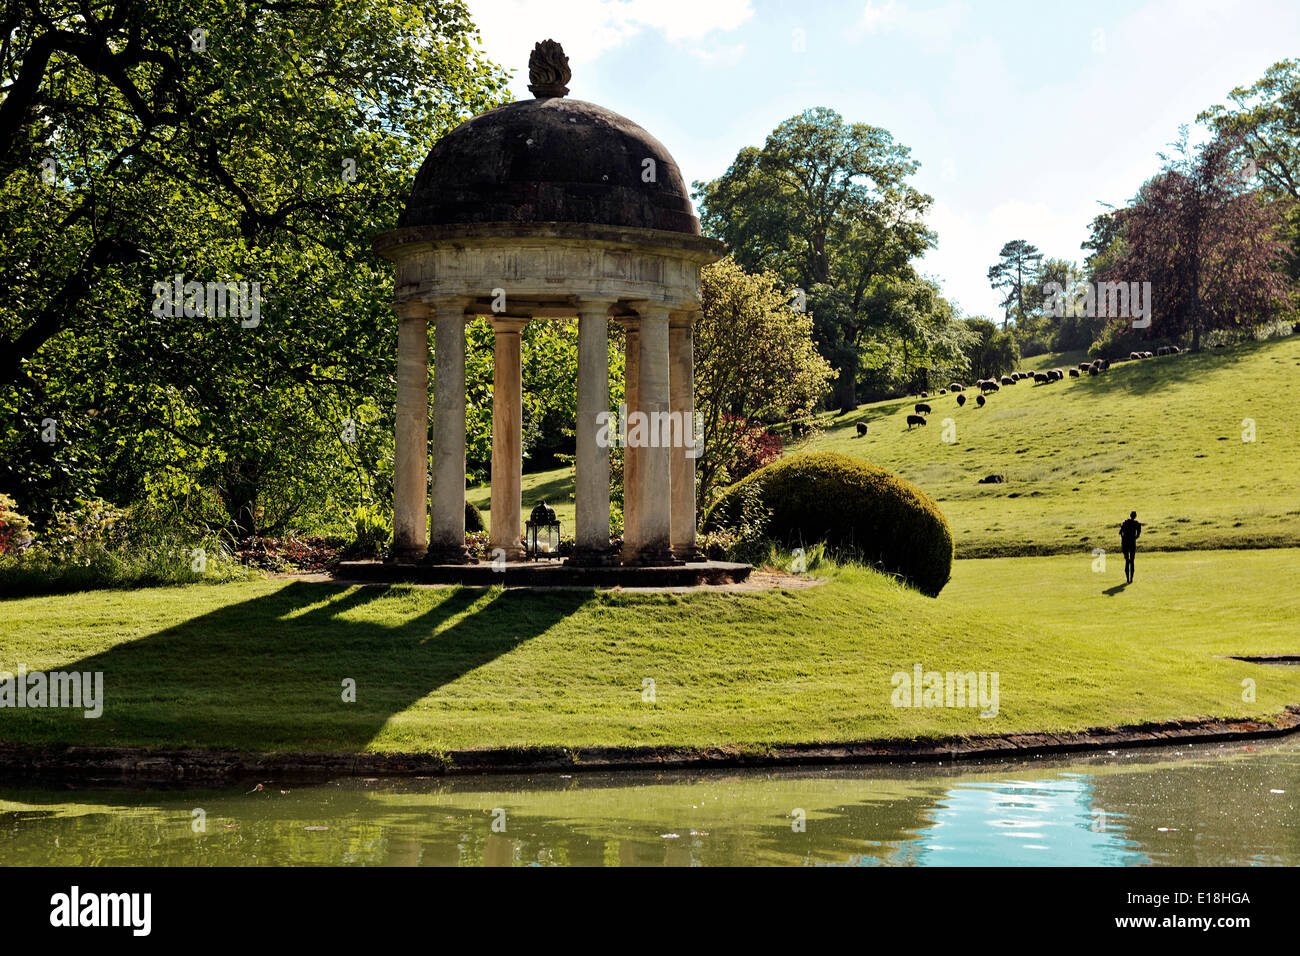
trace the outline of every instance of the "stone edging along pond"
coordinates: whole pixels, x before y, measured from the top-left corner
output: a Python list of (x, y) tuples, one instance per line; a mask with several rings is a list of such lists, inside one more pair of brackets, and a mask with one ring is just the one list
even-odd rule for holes
[(433, 776), (502, 773), (739, 768), (931, 761), (1030, 756), (1196, 742), (1240, 741), (1278, 737), (1300, 730), (1300, 705), (1293, 704), (1268, 721), (1240, 719), (1201, 719), (1166, 721), (1057, 734), (1020, 733), (914, 740), (892, 740), (748, 747), (677, 748), (667, 747), (508, 748), (452, 751), (441, 754), (298, 752), (263, 754), (191, 749), (172, 750), (0, 744), (0, 776), (10, 782), (37, 783), (208, 785), (237, 781), (272, 780), (285, 783), (321, 781), (338, 776)]

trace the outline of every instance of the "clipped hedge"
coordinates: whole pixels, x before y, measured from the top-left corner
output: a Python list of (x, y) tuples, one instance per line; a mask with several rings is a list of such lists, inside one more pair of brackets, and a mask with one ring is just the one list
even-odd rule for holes
[(889, 573), (893, 573), (927, 595), (936, 596), (950, 579), (954, 548), (950, 526), (934, 501), (917, 487), (887, 470), (841, 454), (820, 453), (791, 456), (767, 466), (729, 487), (707, 512), (702, 528), (706, 532), (733, 529), (747, 523), (756, 504), (766, 513), (763, 534), (790, 548), (823, 542), (836, 553), (855, 555)]

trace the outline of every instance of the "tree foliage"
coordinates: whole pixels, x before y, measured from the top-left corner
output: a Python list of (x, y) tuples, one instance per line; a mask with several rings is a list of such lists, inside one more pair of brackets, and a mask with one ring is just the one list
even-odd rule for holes
[(746, 462), (753, 463), (754, 423), (766, 423), (806, 417), (812, 412), (834, 373), (827, 362), (819, 355), (813, 342), (811, 317), (792, 308), (789, 296), (773, 273), (749, 274), (730, 257), (703, 269), (701, 287), (702, 314), (695, 327), (694, 340), (696, 409), (703, 417), (703, 453), (696, 463), (698, 487), (697, 501), (706, 505), (715, 489), (741, 477)]
[(895, 142), (888, 131), (862, 123), (847, 123), (833, 110), (816, 107), (784, 121), (768, 137), (762, 148), (745, 147), (720, 179), (694, 185), (706, 232), (728, 242), (739, 265), (751, 271), (770, 271), (801, 292), (812, 315), (817, 346), (839, 375), (836, 389), (842, 405), (855, 405), (860, 350), (886, 321), (875, 309), (877, 286), (889, 283), (909, 270), (909, 262), (934, 244), (934, 236), (922, 220), (932, 200), (906, 182), (918, 167), (908, 148)]
[(1198, 349), (1205, 330), (1258, 324), (1271, 318), (1290, 303), (1289, 281), (1281, 267), (1286, 249), (1279, 237), (1283, 222), (1278, 204), (1250, 184), (1235, 144), (1219, 137), (1194, 150), (1183, 137), (1174, 156), (1165, 158), (1164, 170), (1145, 184), (1122, 218), (1122, 246), (1098, 278), (1121, 282), (1150, 281), (1152, 292), (1152, 334), (1168, 338), (1189, 334), (1193, 350)]
[[(199, 0), (180, 6), (158, 2), (79, 3), (35, 0), (6, 5), (0, 44), (0, 284), (0, 405), (3, 409), (1, 486), (35, 514), (50, 514), (59, 503), (94, 494), (125, 502), (148, 496), (240, 528), (288, 526), (312, 509), (323, 514), (388, 491), (396, 324), (390, 309), (392, 272), (369, 251), (370, 236), (396, 222), (414, 170), (434, 140), (452, 124), (501, 100), (504, 78), (474, 47), (474, 28), (460, 2)], [(228, 316), (155, 314), (152, 289), (178, 275), (189, 281), (259, 281), (263, 298), (256, 324)], [(56, 423), (55, 441), (41, 441), (45, 421)]]

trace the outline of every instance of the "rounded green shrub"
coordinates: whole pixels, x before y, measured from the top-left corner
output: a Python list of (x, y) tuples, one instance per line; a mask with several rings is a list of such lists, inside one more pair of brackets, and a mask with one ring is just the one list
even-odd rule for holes
[(467, 501), (465, 504), (465, 529), (467, 533), (482, 532), (487, 530), (484, 521), (481, 511), (471, 503)]
[(833, 553), (855, 556), (887, 572), (895, 574), (928, 596), (936, 596), (950, 579), (954, 548), (950, 526), (934, 501), (917, 487), (893, 473), (854, 458), (834, 453), (795, 455), (766, 466), (726, 489), (705, 515), (703, 530), (709, 532), (762, 524), (762, 534), (788, 547), (806, 546), (823, 541)]

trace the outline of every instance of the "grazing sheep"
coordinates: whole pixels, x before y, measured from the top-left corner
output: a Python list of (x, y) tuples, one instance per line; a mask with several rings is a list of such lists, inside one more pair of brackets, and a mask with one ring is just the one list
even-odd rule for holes
[(943, 388), (939, 389), (939, 394), (942, 395), (947, 394), (947, 389)]
[(1090, 366), (1087, 373), (1091, 376), (1096, 376), (1100, 374), (1100, 369), (1096, 366)]
[(1000, 386), (995, 382), (991, 380), (985, 380), (981, 385), (981, 392), (995, 392), (1000, 390)]
[(908, 430), (910, 431), (914, 425), (926, 426), (927, 422), (926, 418), (922, 415), (916, 414), (907, 414), (907, 422)]
[(1129, 355), (1129, 360), (1137, 360), (1143, 357), (1141, 354), (1135, 351), (1131, 351)]
[(1037, 384), (1044, 384), (1050, 381), (1049, 377), (1046, 373), (1038, 372), (1034, 374), (1034, 379)]
[(957, 402), (960, 408), (962, 406), (966, 403), (966, 395), (963, 393), (959, 393), (957, 396)]
[(859, 421), (856, 425), (856, 429), (858, 437), (865, 436), (868, 432), (869, 426), (865, 423)]
[(1005, 480), (1005, 476), (1000, 474), (992, 474), (978, 480), (978, 483), (984, 484), (1003, 483)]
[(985, 395), (981, 393), (981, 394), (976, 397), (976, 402), (978, 407), (982, 407), (986, 404), (986, 400)]
[(1069, 368), (1069, 376), (1076, 378), (1080, 376), (1080, 370), (1077, 368)]
[(1081, 362), (1077, 367), (1080, 372), (1086, 372), (1090, 366), (1091, 363), (1087, 362)]
[(1102, 371), (1108, 370), (1110, 366), (1110, 361), (1107, 359), (1099, 359), (1100, 365)]
[(922, 391), (920, 395), (921, 398), (928, 398), (928, 391)]
[(1001, 385), (1005, 386), (1009, 386), (1014, 384), (1014, 380), (1009, 376), (1001, 376)]
[(948, 389), (953, 392), (959, 392), (964, 391), (965, 386), (958, 382), (953, 382), (949, 384)]
[(919, 414), (928, 414), (932, 413), (932, 409), (930, 405), (926, 403), (916, 403), (914, 406), (914, 411)]
[(1150, 351), (1146, 351), (1142, 353), (1144, 358), (1149, 358), (1154, 357), (1154, 353)]

